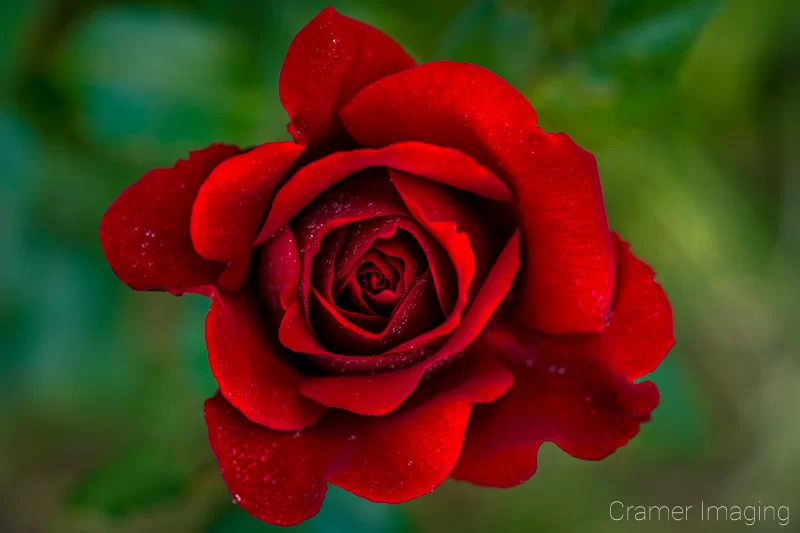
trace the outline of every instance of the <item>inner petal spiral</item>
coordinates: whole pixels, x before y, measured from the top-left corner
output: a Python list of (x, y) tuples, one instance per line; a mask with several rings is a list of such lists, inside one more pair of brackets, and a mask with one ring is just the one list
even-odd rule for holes
[(358, 279), (363, 289), (368, 291), (374, 295), (382, 292), (385, 290), (390, 289), (388, 279), (379, 268), (372, 264), (369, 264), (359, 269)]
[[(444, 248), (413, 217), (391, 181), (385, 168), (372, 168), (355, 174), (333, 186), (305, 208), (290, 223), (296, 237), (301, 271), (298, 290), (300, 314), (292, 313), (288, 320), (305, 319), (310, 342), (318, 344), (322, 352), (356, 357), (381, 355), (434, 329), (444, 321), (455, 298), (455, 281), (454, 268)], [(299, 331), (286, 324), (285, 330)]]
[[(406, 367), (437, 353), (461, 322), (485, 276), (514, 227), (505, 223), (502, 210), (494, 201), (417, 176), (375, 166), (350, 175), (317, 196), (290, 221), (289, 226), (296, 239), (299, 275), (295, 290), (282, 291), (281, 301), (286, 311), (281, 320), (279, 335), (281, 343), (291, 352), (304, 357), (324, 371), (356, 375)], [(489, 231), (478, 213), (498, 219), (499, 231)]]
[[(418, 242), (407, 232), (398, 228), (401, 217), (381, 217), (343, 227), (325, 237), (312, 265), (312, 292), (309, 309), (309, 319), (321, 342), (330, 350), (341, 353), (345, 347), (351, 355), (372, 355), (384, 352), (421, 334), (440, 323), (444, 318), (427, 258)], [(422, 311), (422, 318), (417, 317), (416, 309), (421, 306), (426, 310), (429, 305), (433, 311)]]

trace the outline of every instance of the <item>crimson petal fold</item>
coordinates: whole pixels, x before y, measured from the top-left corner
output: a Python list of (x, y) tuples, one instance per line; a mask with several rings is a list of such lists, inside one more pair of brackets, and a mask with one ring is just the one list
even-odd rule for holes
[(521, 483), (534, 474), (539, 446), (545, 442), (553, 442), (574, 457), (591, 460), (602, 459), (627, 443), (638, 431), (641, 423), (648, 421), (659, 400), (658, 391), (652, 382), (632, 383), (637, 379), (655, 369), (674, 344), (672, 313), (662, 289), (653, 279), (653, 271), (631, 253), (627, 244), (615, 236), (618, 270), (617, 293), (610, 325), (602, 335), (581, 335), (562, 337), (545, 336), (501, 324), (485, 332), (468, 352), (468, 356), (498, 356), (508, 362), (515, 375), (516, 384), (512, 391), (492, 405), (476, 409), (471, 420), (461, 458), (453, 474), (455, 478), (486, 486), (509, 487)]
[(489, 356), (500, 351), (518, 350), (527, 352), (529, 357), (524, 365), (517, 361), (512, 367), (516, 384), (507, 395), (491, 405), (474, 411), (465, 439), (464, 449), (452, 475), (456, 479), (486, 486), (513, 487), (527, 480), (536, 472), (538, 449), (545, 442), (553, 442), (574, 457), (589, 460), (603, 459), (628, 442), (638, 432), (640, 425), (650, 419), (650, 413), (658, 404), (660, 394), (652, 382), (634, 384), (616, 374), (608, 367), (573, 352), (563, 358), (551, 353), (537, 353), (530, 347), (507, 338), (505, 342), (481, 340), (468, 356)]
[(193, 206), (190, 227), (192, 241), (197, 252), (205, 258), (226, 263), (238, 261), (240, 265), (231, 276), (230, 289), (238, 288), (247, 274), (254, 241), (277, 186), (284, 174), (300, 156), (305, 148), (301, 145), (284, 142), (263, 144), (247, 152), (228, 159), (216, 167), (200, 188)]
[(270, 523), (285, 526), (296, 524), (315, 515), (321, 506), (329, 482), (373, 502), (400, 503), (430, 492), (448, 477), (460, 454), (464, 434), (473, 404), (493, 401), (512, 386), (513, 378), (506, 368), (491, 362), (481, 362), (456, 369), (449, 380), (432, 381), (418, 399), (402, 409), (383, 417), (364, 417), (341, 411), (331, 411), (313, 427), (297, 432), (279, 432), (253, 423), (243, 416), (219, 394), (206, 402), (205, 415), (211, 448), (218, 460), (224, 480), (237, 503), (253, 516)]
[(517, 304), (519, 320), (530, 329), (555, 334), (602, 332), (605, 326), (614, 292), (614, 253), (595, 158), (563, 134), (547, 134), (537, 127), (535, 112), (525, 97), (496, 75), (478, 66), (448, 62), (431, 62), (382, 79), (363, 89), (340, 112), (348, 131), (359, 144), (369, 147), (382, 147), (401, 142), (416, 141), (453, 148), (468, 154), (508, 184), (515, 199), (524, 242), (525, 270)]
[(303, 28), (298, 33), (290, 44), (279, 78), (279, 92), (281, 101), (290, 118), (289, 132), (298, 143), (311, 144), (332, 136), (342, 129), (338, 112), (360, 89), (386, 76), (414, 66), (414, 62), (397, 43), (380, 31), (357, 20), (341, 15), (329, 6), (323, 10)]
[(274, 326), (270, 326), (253, 294), (250, 286), (246, 285), (237, 294), (219, 293), (215, 294), (206, 322), (206, 340), (211, 369), (224, 397), (253, 422), (278, 430), (288, 431), (305, 428), (318, 420), (326, 408), (300, 395), (299, 385), (303, 378), (301, 373), (285, 361), (290, 356), (278, 340)]
[(187, 292), (210, 294), (208, 287), (216, 284), (226, 264), (208, 260), (196, 252), (193, 246), (189, 230), (192, 207), (199, 190), (214, 168), (240, 151), (236, 146), (214, 144), (204, 149), (191, 152), (188, 160), (179, 160), (173, 168), (152, 170), (130, 186), (115, 200), (102, 219), (100, 227), (101, 244), (111, 268), (120, 279), (134, 290), (164, 289), (177, 295)]
[(261, 243), (324, 191), (352, 174), (370, 167), (387, 167), (426, 178), (439, 183), (467, 191), (491, 199), (504, 202), (511, 201), (511, 192), (501, 180), (466, 154), (456, 150), (418, 142), (405, 142), (375, 150), (365, 149), (337, 152), (309, 164), (298, 171), (276, 194), (275, 204), (259, 234), (256, 244)]

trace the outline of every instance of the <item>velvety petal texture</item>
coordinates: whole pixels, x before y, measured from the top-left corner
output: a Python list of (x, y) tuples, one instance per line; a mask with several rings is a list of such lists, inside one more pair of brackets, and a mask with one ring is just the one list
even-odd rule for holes
[(421, 143), (401, 143), (377, 150), (356, 150), (345, 152), (337, 152), (306, 166), (290, 179), (278, 193), (274, 205), (256, 243), (262, 242), (298, 213), (313, 200), (332, 185), (365, 168), (385, 166), (423, 177), (500, 201), (511, 201), (511, 193), (503, 182), (468, 156), (459, 151)]
[(277, 339), (277, 332), (264, 326), (263, 314), (250, 287), (245, 287), (240, 293), (233, 295), (216, 293), (206, 321), (206, 339), (211, 369), (223, 396), (249, 419), (272, 429), (287, 431), (301, 429), (314, 423), (326, 409), (319, 404), (300, 395), (298, 389), (303, 376), (297, 369), (291, 366), (291, 357)]
[(341, 122), (337, 113), (359, 90), (384, 77), (414, 66), (414, 62), (397, 43), (380, 31), (361, 22), (337, 13), (333, 8), (327, 7), (296, 35), (289, 47), (280, 76), (279, 85), (280, 98), (291, 120), (289, 131), (298, 143), (309, 144), (329, 137), (341, 130)]
[(217, 166), (201, 187), (193, 205), (190, 229), (195, 249), (205, 258), (226, 262), (250, 253), (254, 240), (277, 185), (285, 173), (303, 152), (303, 146), (292, 143), (267, 143), (240, 155), (231, 158)]
[(316, 514), (322, 503), (329, 482), (374, 502), (399, 503), (428, 493), (446, 479), (459, 457), (472, 404), (493, 401), (510, 387), (513, 381), (511, 373), (500, 365), (487, 362), (466, 364), (454, 370), (448, 379), (435, 380), (408, 406), (385, 417), (362, 417), (342, 411), (331, 412), (312, 428), (299, 432), (278, 432), (250, 422), (219, 395), (206, 402), (205, 413), (211, 447), (220, 464), (223, 477), (236, 502), (254, 516), (271, 523), (286, 526), (296, 524)]
[(627, 244), (615, 237), (618, 265), (618, 292), (610, 325), (604, 334), (561, 338), (545, 336), (500, 325), (487, 333), (470, 350), (477, 358), (495, 355), (507, 361), (515, 376), (516, 386), (503, 398), (484, 409), (477, 409), (471, 419), (463, 453), (453, 474), (455, 478), (487, 486), (510, 487), (525, 481), (535, 472), (538, 449), (543, 442), (553, 442), (568, 453), (578, 458), (596, 460), (604, 458), (629, 441), (638, 431), (641, 423), (648, 421), (659, 400), (658, 390), (651, 382), (633, 384), (634, 380), (654, 369), (674, 344), (671, 309), (661, 288), (653, 279), (653, 271), (631, 254)]
[[(505, 396), (483, 410), (476, 410), (471, 419), (462, 454), (452, 477), (481, 485), (500, 487), (513, 487), (529, 479), (535, 473), (538, 450), (543, 442), (552, 441), (572, 456), (583, 459), (598, 460), (606, 457), (625, 444), (638, 432), (640, 425), (650, 419), (650, 412), (658, 405), (659, 397), (656, 387), (650, 382), (632, 384), (594, 361), (568, 358), (559, 359), (544, 356), (531, 359), (532, 363), (513, 367), (516, 386)], [(506, 345), (488, 345), (487, 350), (511, 349), (530, 350), (524, 345), (516, 348)]]
[(103, 217), (100, 227), (100, 241), (109, 264), (119, 278), (135, 290), (161, 289), (179, 295), (185, 292), (207, 292), (204, 288), (215, 284), (226, 265), (202, 257), (193, 246), (189, 229), (192, 209), (199, 190), (216, 166), (239, 153), (239, 148), (230, 145), (214, 144), (205, 149), (192, 152), (187, 160), (178, 161), (173, 168), (150, 171), (124, 191), (115, 201)]
[(537, 127), (535, 112), (524, 96), (496, 75), (481, 67), (449, 62), (432, 62), (385, 78), (360, 91), (341, 113), (347, 130), (362, 146), (379, 147), (407, 141), (417, 141), (454, 148), (468, 154), (506, 182), (514, 195), (528, 259), (520, 288), (521, 296), (517, 301), (519, 318), (527, 327), (552, 334), (599, 332), (604, 330), (614, 291), (614, 252), (594, 157), (580, 148), (565, 135), (547, 134)]

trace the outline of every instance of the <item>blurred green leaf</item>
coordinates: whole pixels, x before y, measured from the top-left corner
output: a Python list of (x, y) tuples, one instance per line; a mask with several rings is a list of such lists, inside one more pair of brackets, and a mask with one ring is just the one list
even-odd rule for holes
[(681, 5), (674, 9), (661, 12), (635, 25), (603, 37), (592, 44), (588, 52), (588, 61), (593, 68), (644, 78), (649, 82), (660, 80), (672, 80), (682, 57), (697, 38), (706, 23), (716, 11), (720, 0), (705, 0)]
[[(0, 108), (0, 248), (3, 252), (3, 259), (0, 263), (0, 355), (0, 365), (6, 368), (16, 367), (20, 360), (16, 355), (22, 341), (23, 309), (25, 305), (24, 283), (27, 277), (25, 257), (27, 227), (31, 195), (30, 176), (35, 175), (40, 171), (40, 146), (38, 137), (17, 115)], [(0, 381), (7, 376), (9, 372), (3, 372)]]
[[(783, 69), (794, 60), (792, 51), (797, 49), (797, 37), (800, 26), (800, 3), (786, 0), (764, 0), (757, 2), (746, 0), (729, 0), (707, 27), (689, 55), (680, 73), (679, 83), (684, 101), (689, 111), (707, 119), (696, 124), (712, 135), (726, 138), (732, 131), (748, 130), (752, 128), (763, 99), (771, 97), (772, 84), (777, 83), (784, 74), (789, 74)], [(748, 146), (746, 137), (742, 146)]]
[[(225, 511), (217, 518), (210, 525), (207, 533), (258, 533), (271, 532), (276, 533), (285, 529), (283, 528), (267, 524), (251, 516), (245, 511), (239, 507), (232, 504), (225, 507)], [(306, 522), (292, 528), (292, 530), (301, 533), (310, 533), (311, 531)]]
[(190, 295), (184, 296), (188, 303), (183, 308), (181, 320), (182, 325), (178, 331), (182, 357), (181, 368), (185, 373), (193, 390), (197, 394), (197, 399), (201, 401), (214, 395), (217, 389), (217, 383), (211, 373), (203, 331), (205, 320), (209, 310), (210, 302), (207, 298)]
[(402, 533), (408, 530), (403, 509), (401, 505), (377, 504), (358, 497), (340, 488), (330, 486), (324, 504), (317, 518), (310, 523), (311, 529), (314, 533), (346, 533), (356, 531), (370, 532), (379, 531), (386, 533)]
[(538, 59), (543, 53), (544, 41), (542, 33), (532, 13), (516, 5), (507, 5), (489, 0), (475, 0), (462, 9), (447, 27), (440, 39), (439, 58), (444, 59), (469, 62), (492, 68), (496, 73), (514, 85), (523, 85), (535, 74)]
[(72, 33), (57, 64), (58, 85), (77, 103), (85, 135), (101, 149), (135, 161), (145, 159), (170, 161), (190, 150), (221, 140), (252, 145), (257, 139), (256, 131), (264, 122), (264, 102), (275, 94), (262, 93), (256, 77), (247, 75), (252, 69), (241, 68), (249, 59), (241, 42), (223, 29), (169, 10), (140, 7), (118, 7), (96, 11)]
[(652, 381), (658, 386), (661, 398), (658, 408), (653, 414), (653, 420), (643, 428), (639, 448), (647, 453), (669, 458), (698, 457), (705, 451), (708, 444), (708, 429), (710, 421), (704, 399), (699, 394), (694, 384), (680, 364), (683, 355), (673, 350), (669, 357), (665, 359), (655, 372), (643, 379)]
[(42, 14), (41, 4), (37, 2), (1, 2), (0, 7), (0, 55), (0, 87), (3, 91), (12, 84), (17, 73), (18, 61), (26, 43), (25, 37), (37, 15)]
[(162, 450), (154, 450), (147, 446), (141, 446), (131, 450), (101, 467), (84, 479), (72, 490), (68, 501), (72, 507), (104, 513), (113, 517), (119, 517), (153, 504), (159, 503), (176, 496), (187, 486), (188, 474), (181, 467), (181, 462)]

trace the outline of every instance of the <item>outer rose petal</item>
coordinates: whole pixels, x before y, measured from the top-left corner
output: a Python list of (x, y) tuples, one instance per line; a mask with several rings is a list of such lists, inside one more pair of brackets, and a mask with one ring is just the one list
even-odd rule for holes
[(195, 250), (205, 258), (227, 263), (236, 260), (245, 264), (237, 273), (238, 282), (233, 285), (240, 285), (247, 273), (254, 241), (278, 183), (285, 173), (303, 152), (304, 146), (292, 143), (276, 142), (262, 145), (240, 155), (231, 158), (217, 166), (200, 188), (192, 210), (190, 230)]
[(617, 288), (611, 325), (592, 345), (592, 352), (598, 361), (604, 361), (630, 380), (637, 379), (654, 371), (675, 343), (673, 328), (673, 314), (671, 306), (664, 291), (654, 278), (654, 272), (648, 265), (633, 255), (628, 244), (614, 234), (617, 270)]
[(638, 432), (640, 424), (649, 420), (649, 413), (658, 405), (659, 395), (651, 381), (635, 385), (615, 375), (595, 362), (585, 360), (572, 362), (569, 366), (559, 366), (545, 358), (540, 358), (530, 367), (514, 367), (515, 387), (503, 398), (483, 409), (476, 409), (470, 422), (462, 455), (453, 473), (454, 478), (485, 486), (512, 487), (529, 479), (535, 472), (538, 449), (543, 442), (551, 441), (574, 457), (590, 460), (603, 459), (625, 444)]
[(460, 352), (477, 337), (494, 311), (511, 288), (519, 263), (519, 235), (515, 234), (504, 249), (465, 316), (460, 326), (441, 349), (429, 358), (413, 366), (399, 370), (371, 375), (334, 377), (318, 377), (306, 379), (301, 385), (301, 393), (329, 407), (334, 407), (365, 415), (384, 415), (398, 408), (413, 392), (426, 372), (449, 357)]
[(279, 79), (279, 91), (281, 100), (291, 120), (289, 131), (298, 143), (310, 144), (330, 136), (342, 128), (338, 112), (360, 89), (386, 76), (414, 66), (414, 62), (396, 42), (378, 30), (361, 22), (339, 14), (329, 6), (304, 27), (295, 37), (289, 47)]
[(615, 280), (613, 248), (594, 157), (577, 146), (567, 136), (547, 134), (537, 127), (535, 111), (522, 95), (493, 73), (478, 66), (435, 61), (383, 79), (360, 91), (340, 113), (347, 129), (361, 145), (376, 147), (407, 141), (419, 141), (463, 150), (508, 183), (517, 201), (517, 215), (522, 227), (526, 258), (516, 316), (531, 329), (554, 334), (597, 332), (604, 330), (611, 303)]
[(215, 284), (225, 265), (205, 259), (196, 252), (192, 244), (189, 229), (192, 206), (199, 189), (214, 168), (222, 162), (239, 153), (239, 148), (230, 145), (214, 144), (205, 149), (190, 153), (189, 159), (178, 161), (173, 168), (152, 170), (126, 189), (115, 201), (103, 217), (100, 227), (100, 240), (108, 262), (117, 276), (134, 290), (165, 289), (177, 295), (187, 292), (209, 292), (204, 288)]
[(416, 401), (390, 415), (376, 418), (359, 416), (341, 411), (332, 411), (313, 427), (297, 433), (279, 432), (251, 423), (219, 395), (206, 402), (205, 413), (211, 447), (219, 462), (223, 477), (236, 502), (255, 517), (270, 523), (286, 526), (296, 524), (315, 515), (321, 506), (329, 482), (371, 501), (389, 503), (400, 503), (430, 492), (448, 476), (459, 455), (472, 403), (493, 401), (512, 385), (512, 376), (504, 367), (490, 362), (471, 362), (456, 368), (450, 380), (434, 380)]
[(485, 409), (476, 409), (470, 423), (463, 453), (453, 474), (455, 478), (483, 485), (509, 487), (525, 481), (535, 472), (537, 452), (542, 442), (551, 441), (573, 456), (585, 459), (602, 459), (631, 439), (658, 403), (658, 391), (652, 383), (631, 384), (633, 380), (655, 369), (674, 343), (671, 311), (662, 290), (654, 280), (652, 270), (632, 255), (627, 245), (617, 238), (618, 287), (613, 318), (608, 329), (600, 336), (548, 337), (501, 327), (485, 333), (468, 352), (473, 355), (503, 354), (513, 365), (517, 384), (508, 395)]
[(300, 395), (298, 389), (303, 376), (280, 358), (287, 356), (285, 350), (278, 341), (275, 329), (267, 324), (253, 295), (253, 288), (247, 285), (237, 294), (219, 293), (215, 295), (206, 322), (206, 339), (211, 369), (225, 398), (253, 422), (278, 430), (287, 431), (301, 429), (317, 421), (326, 408)]

